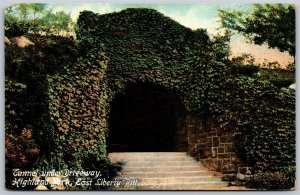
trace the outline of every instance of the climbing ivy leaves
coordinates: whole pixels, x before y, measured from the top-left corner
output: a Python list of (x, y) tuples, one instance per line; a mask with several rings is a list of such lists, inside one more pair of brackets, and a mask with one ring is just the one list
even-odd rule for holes
[(216, 59), (212, 43), (204, 30), (193, 31), (184, 27), (154, 10), (144, 9), (129, 9), (116, 13), (100, 15), (85, 11), (81, 13), (76, 28), (77, 38), (87, 44), (86, 55), (79, 57), (76, 62), (66, 66), (59, 73), (48, 77), (49, 110), (54, 128), (53, 139), (57, 140), (55, 150), (63, 152), (65, 156), (81, 153), (81, 159), (89, 155), (106, 156), (106, 137), (108, 133), (108, 120), (110, 109), (110, 102), (117, 93), (122, 93), (128, 83), (150, 82), (174, 91), (179, 95), (187, 111), (196, 113), (204, 118), (213, 118), (219, 121), (222, 127), (228, 127), (235, 128), (237, 140), (242, 136), (249, 135), (248, 143), (238, 153), (248, 162), (252, 162), (260, 169), (279, 169), (294, 164), (295, 160), (295, 94), (292, 90), (286, 89), (279, 90), (270, 83), (261, 80), (253, 74), (249, 75), (236, 71), (236, 67), (228, 62), (224, 63)]

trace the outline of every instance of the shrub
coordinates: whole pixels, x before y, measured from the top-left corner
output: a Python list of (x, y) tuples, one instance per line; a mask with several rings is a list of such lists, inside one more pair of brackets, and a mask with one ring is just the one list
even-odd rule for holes
[(291, 78), (272, 78), (274, 79), (270, 79), (270, 82), (274, 85), (279, 88), (286, 87), (288, 87), (295, 82), (295, 79)]
[(291, 189), (293, 186), (294, 188), (294, 183), (290, 183), (286, 176), (283, 172), (268, 172), (264, 173), (258, 173), (254, 175), (248, 180), (247, 185), (250, 187), (259, 189), (264, 190), (275, 190), (282, 189), (280, 190)]
[[(5, 139), (5, 169), (6, 187), (10, 189), (14, 189), (15, 187), (16, 186), (12, 186), (12, 182), (15, 178), (13, 177), (12, 172), (13, 169), (17, 169), (29, 171), (32, 170), (33, 165), (37, 158), (39, 153), (39, 150), (36, 145), (33, 139), (32, 138), (32, 133), (31, 129), (25, 128), (22, 131), (21, 135), (6, 134)], [(29, 187), (30, 189), (30, 186), (26, 186)]]
[(259, 71), (260, 70), (258, 66), (252, 65), (235, 64), (234, 64), (233, 68), (233, 72), (237, 74), (251, 77), (255, 76)]

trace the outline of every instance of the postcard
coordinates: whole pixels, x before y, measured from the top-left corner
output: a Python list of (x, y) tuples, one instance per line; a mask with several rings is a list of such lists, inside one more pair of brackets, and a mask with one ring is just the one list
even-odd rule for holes
[(19, 3), (6, 7), (4, 24), (5, 32), (5, 182), (6, 190), (63, 191), (204, 191), (295, 190), (296, 172), (296, 146), (295, 107), (296, 103), (295, 42), (295, 5), (280, 3), (273, 4), (195, 3), (160, 4), (156, 3), (141, 4), (91, 3)]

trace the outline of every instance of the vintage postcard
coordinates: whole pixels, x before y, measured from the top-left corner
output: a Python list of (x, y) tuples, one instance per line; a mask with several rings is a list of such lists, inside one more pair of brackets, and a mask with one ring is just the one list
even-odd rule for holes
[(255, 190), (294, 190), (296, 181), (295, 90), (295, 5), (282, 3), (270, 4), (193, 3), (187, 4), (122, 4), (21, 3), (7, 6), (5, 10), (5, 180), (7, 190), (46, 190), (149, 191)]

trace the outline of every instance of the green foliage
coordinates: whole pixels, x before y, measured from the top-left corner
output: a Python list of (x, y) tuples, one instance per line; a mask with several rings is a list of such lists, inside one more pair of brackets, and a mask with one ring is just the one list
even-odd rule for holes
[(290, 71), (295, 72), (296, 71), (296, 67), (295, 62), (291, 62), (293, 63), (289, 63), (286, 68), (289, 72)]
[[(47, 91), (49, 99), (49, 113), (51, 117), (51, 122), (56, 124), (53, 131), (50, 136), (54, 136), (48, 141), (55, 140), (55, 142), (51, 144), (55, 150), (52, 154), (60, 154), (66, 157), (67, 164), (71, 165), (76, 162), (77, 155), (80, 153), (83, 157), (91, 153), (95, 155), (105, 156), (105, 130), (107, 126), (105, 119), (105, 106), (107, 97), (105, 87), (99, 87), (105, 84), (103, 80), (105, 69), (103, 69), (106, 65), (107, 61), (106, 57), (100, 53), (96, 56), (92, 57), (89, 52), (84, 58), (79, 59), (80, 63), (74, 65), (71, 71), (66, 65), (65, 70), (65, 74), (52, 76), (47, 79), (50, 86)], [(89, 64), (88, 60), (92, 59), (95, 60), (95, 64)], [(45, 135), (50, 134), (46, 129), (44, 132)], [(83, 64), (89, 65), (86, 68)]]
[(271, 69), (261, 68), (260, 71), (261, 75), (260, 75), (263, 80), (286, 80), (284, 79), (290, 80), (295, 82), (295, 76), (296, 76), (294, 71), (290, 71), (285, 69), (280, 68), (276, 69)]
[(258, 73), (260, 70), (258, 66), (254, 65), (249, 65), (235, 64), (233, 67), (233, 71), (238, 75), (242, 75), (250, 77), (255, 77)]
[(39, 156), (33, 165), (33, 169), (37, 172), (49, 172), (53, 170), (60, 171), (62, 171), (68, 168), (68, 167), (65, 163), (61, 158), (60, 156), (54, 156), (50, 159), (49, 159), (44, 156)]
[(280, 172), (268, 172), (266, 173), (258, 173), (252, 176), (247, 183), (248, 186), (252, 188), (256, 188), (262, 190), (288, 190), (294, 187), (294, 182), (289, 182), (286, 177), (284, 173)]
[[(96, 170), (101, 171), (101, 178), (103, 178), (107, 181), (112, 180), (117, 174), (122, 169), (123, 165), (121, 162), (113, 163), (109, 162), (106, 158), (98, 159), (100, 158), (95, 158), (95, 156), (89, 156), (89, 157), (85, 159), (83, 163), (84, 167), (84, 170), (88, 171), (91, 170), (91, 171)], [(108, 186), (99, 186), (93, 185), (91, 186), (79, 186), (79, 188), (85, 188), (85, 190), (108, 190), (111, 188)], [(96, 183), (99, 178), (88, 178), (86, 179), (90, 179), (94, 182), (92, 183)]]
[(221, 21), (223, 27), (231, 29), (240, 33), (246, 37), (250, 41), (256, 44), (261, 45), (265, 43), (269, 45), (270, 48), (277, 48), (281, 51), (288, 51), (291, 56), (295, 56), (295, 6), (290, 4), (254, 4), (253, 9), (249, 12), (220, 10), (219, 14)]
[(242, 53), (241, 55), (232, 57), (231, 61), (234, 63), (238, 64), (249, 65), (254, 65), (255, 63), (255, 59), (253, 55), (246, 53)]
[(280, 65), (281, 66), (278, 61), (272, 61), (270, 62), (265, 59), (265, 61), (259, 64), (260, 67), (268, 69), (280, 69)]
[[(228, 79), (220, 81), (216, 88), (218, 92), (210, 101), (210, 109), (214, 112), (218, 119), (223, 125), (236, 127), (236, 140), (239, 156), (258, 170), (270, 170), (274, 171), (295, 164), (295, 93), (291, 90), (284, 88), (279, 90), (269, 83), (256, 78), (246, 77), (242, 77), (238, 79)], [(249, 137), (246, 143), (239, 144), (247, 134)]]
[[(87, 46), (91, 46), (88, 42), (82, 41), (73, 41), (67, 38), (54, 37), (33, 36), (36, 41), (36, 45), (20, 50), (15, 50), (13, 45), (6, 46), (6, 55), (9, 59), (13, 59), (17, 57), (18, 60), (6, 61), (6, 67), (16, 66), (6, 76), (6, 133), (14, 132), (12, 133), (20, 132), (24, 126), (30, 125), (33, 129), (33, 137), (41, 150), (40, 156), (35, 163), (32, 163), (30, 168), (47, 171), (54, 169), (61, 170), (68, 168), (88, 170), (92, 167), (103, 172), (103, 178), (113, 177), (121, 166), (112, 164), (108, 161), (105, 152), (105, 138), (104, 129), (107, 127), (105, 122), (99, 125), (98, 118), (104, 118), (105, 108), (97, 105), (103, 102), (103, 97), (107, 96), (105, 90), (98, 87), (102, 84), (96, 82), (101, 79), (102, 69), (106, 65), (107, 59), (102, 52), (98, 57), (94, 56), (95, 49), (88, 53)], [(51, 110), (53, 106), (58, 106), (66, 103), (68, 103), (60, 116), (56, 116), (57, 110), (55, 113)], [(76, 96), (75, 100), (64, 99), (60, 102), (52, 102), (52, 100), (58, 99), (58, 95), (66, 95), (70, 98)], [(93, 64), (89, 69), (82, 65), (90, 64), (83, 59), (90, 59), (95, 60), (99, 57), (100, 60)], [(50, 84), (60, 78), (60, 74), (64, 75), (63, 80), (50, 87)], [(76, 114), (71, 112), (82, 112), (80, 117), (76, 116), (64, 118), (69, 115)], [(77, 91), (70, 91), (70, 87), (65, 89), (71, 82)], [(92, 104), (96, 106), (91, 108), (93, 113), (87, 114)], [(8, 168), (7, 172), (10, 173), (12, 166), (5, 166)], [(98, 97), (99, 93), (102, 93), (100, 103)], [(59, 127), (57, 135), (55, 127)], [(22, 51), (21, 55), (17, 51)], [(81, 109), (76, 109), (77, 105)], [(77, 61), (80, 62), (73, 66)]]
[(229, 30), (225, 30), (225, 31), (223, 34), (219, 33), (213, 37), (210, 43), (210, 47), (212, 48), (211, 54), (216, 60), (221, 61), (228, 61), (228, 57), (229, 57), (231, 53), (230, 44), (230, 40), (231, 34)]
[(289, 189), (294, 188), (296, 183), (295, 184), (296, 180), (296, 166), (287, 166), (289, 167), (284, 167), (282, 170), (282, 171), (285, 176), (287, 187)]
[(5, 111), (6, 109), (5, 116), (5, 125), (6, 133), (21, 133), (21, 129), (25, 127), (27, 125), (26, 122), (26, 115), (28, 111), (28, 107), (26, 104), (26, 96), (27, 98), (26, 89), (26, 85), (12, 81), (6, 79), (5, 84)]
[(40, 3), (30, 3), (28, 4), (23, 3), (15, 5), (5, 8), (5, 35), (10, 37), (14, 37), (19, 36), (30, 33), (36, 33), (50, 35), (54, 35), (52, 34), (58, 35), (64, 32), (72, 32), (72, 21), (70, 15), (62, 11), (54, 13), (51, 9), (48, 8), (46, 4)]
[[(152, 82), (178, 92), (188, 111), (197, 113), (204, 117), (214, 117), (224, 126), (233, 126), (237, 129), (236, 135), (237, 139), (242, 139), (241, 136), (248, 135), (252, 138), (244, 149), (245, 160), (254, 162), (258, 169), (267, 169), (279, 170), (294, 163), (295, 159), (295, 95), (292, 90), (284, 89), (279, 91), (270, 83), (254, 76), (258, 70), (258, 66), (245, 66), (241, 68), (227, 64), (220, 63), (221, 59), (218, 54), (225, 56), (222, 50), (218, 50), (218, 43), (205, 39), (194, 40), (190, 43), (191, 37), (198, 37), (198, 32), (193, 32), (166, 18), (162, 18), (160, 14), (152, 10), (137, 9), (128, 9), (117, 14), (108, 14), (100, 17), (90, 12), (84, 12), (80, 15), (77, 28), (78, 39), (88, 40), (106, 49), (109, 59), (107, 73), (107, 79), (109, 99), (112, 99), (115, 93), (122, 91), (127, 82)], [(219, 43), (226, 43), (226, 37)], [(156, 25), (155, 28), (148, 29), (152, 25)], [(162, 25), (165, 30), (160, 31)], [(157, 40), (164, 40), (163, 44)], [(97, 26), (90, 24), (99, 24)], [(108, 25), (112, 23), (116, 25)]]
[(286, 87), (288, 87), (295, 82), (295, 79), (291, 78), (274, 78), (269, 80), (271, 83), (279, 88)]

